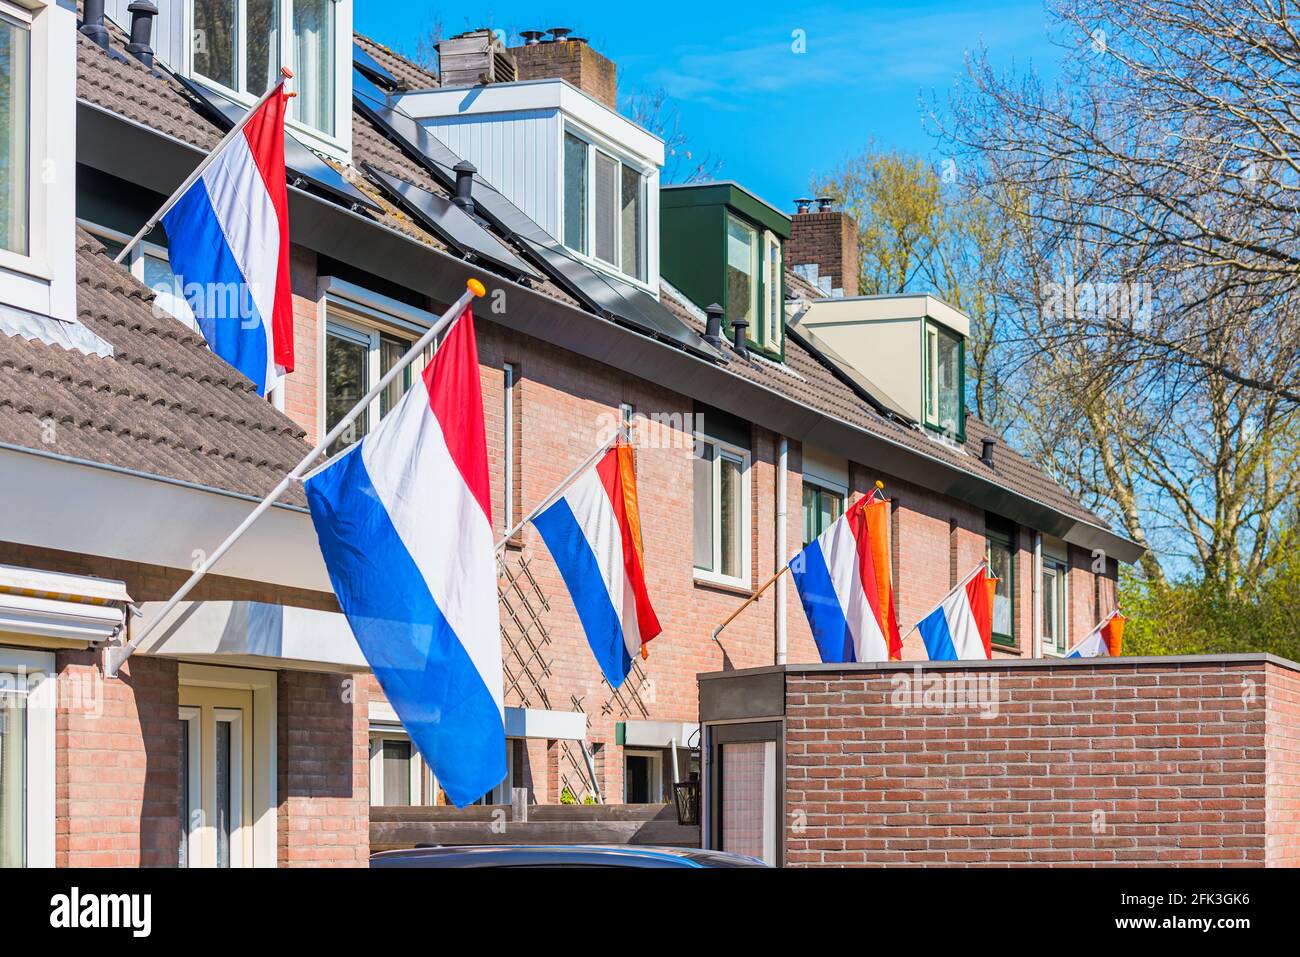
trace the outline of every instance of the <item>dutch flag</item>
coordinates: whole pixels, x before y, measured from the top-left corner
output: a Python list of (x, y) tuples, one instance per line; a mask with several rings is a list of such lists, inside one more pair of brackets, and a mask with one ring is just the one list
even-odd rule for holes
[(284, 118), (287, 96), (281, 87), (271, 94), (162, 218), (169, 245), (169, 261), (210, 348), (253, 382), (259, 395), (265, 395), (294, 365), (293, 318), (289, 276), (289, 246), (287, 192), (284, 158)]
[(901, 656), (901, 642), (895, 616), (888, 556), (888, 502), (874, 493), (856, 504), (792, 559), (789, 565), (822, 662), (853, 662), (895, 660)]
[(501, 643), (483, 408), (472, 315), (468, 309), (453, 326), (428, 366), (387, 416), (365, 438), (308, 478), (305, 486), (312, 518), (334, 591), (364, 655), (402, 723), (452, 801), (460, 807), (479, 799), (506, 776)]
[(1121, 655), (1124, 625), (1128, 619), (1117, 610), (1108, 616), (1086, 636), (1067, 652), (1066, 658), (1076, 658)]
[(986, 566), (982, 562), (974, 572), (958, 586), (928, 615), (917, 624), (916, 629), (920, 631), (929, 661), (966, 660), (988, 660), (992, 658), (991, 647), (993, 590), (998, 579), (988, 576)]
[(532, 521), (554, 558), (569, 591), (593, 654), (610, 686), (618, 689), (631, 669), (633, 660), (661, 630), (648, 597), (632, 448), (622, 440)]

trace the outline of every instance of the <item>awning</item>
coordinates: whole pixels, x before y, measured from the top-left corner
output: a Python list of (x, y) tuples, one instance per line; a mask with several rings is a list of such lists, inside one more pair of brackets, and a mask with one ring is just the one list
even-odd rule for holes
[(0, 634), (32, 636), (80, 644), (105, 641), (115, 636), (124, 625), (130, 598), (123, 582), (0, 564)]

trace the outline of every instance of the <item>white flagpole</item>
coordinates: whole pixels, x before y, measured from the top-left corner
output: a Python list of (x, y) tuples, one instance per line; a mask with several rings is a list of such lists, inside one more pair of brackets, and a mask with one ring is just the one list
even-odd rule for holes
[(921, 621), (923, 621), (954, 594), (961, 589), (982, 569), (987, 568), (988, 564), (987, 558), (980, 561), (975, 568), (947, 593), (919, 620), (913, 626), (900, 640), (904, 640), (917, 630)]
[(283, 87), (285, 80), (293, 77), (292, 71), (281, 67), (282, 78), (256, 101), (217, 145), (198, 165), (180, 186), (149, 219), (114, 258), (114, 263), (121, 263), (128, 254), (141, 239), (150, 232), (231, 141), (238, 135), (260, 107)]
[(574, 481), (617, 441), (620, 435), (616, 435), (594, 451), (545, 497), (542, 502), (504, 534), (495, 544), (495, 551), (499, 553), (506, 544), (517, 532), (548, 507), (571, 486)]
[(244, 520), (199, 566), (149, 623), (135, 636), (122, 645), (106, 649), (105, 677), (117, 677), (120, 666), (130, 656), (253, 524), (264, 513), (272, 506), (294, 481), (301, 477), (318, 457), (351, 425), (406, 367), (420, 355), (437, 336), (461, 316), (473, 298), (483, 296), (486, 290), (478, 279), (469, 279), (466, 291), (424, 334), (408, 351), (376, 384), (317, 444), (279, 483)]

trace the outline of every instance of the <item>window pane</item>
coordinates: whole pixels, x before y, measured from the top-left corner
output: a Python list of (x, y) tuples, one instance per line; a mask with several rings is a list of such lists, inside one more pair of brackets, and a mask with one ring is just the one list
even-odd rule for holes
[(28, 213), (29, 149), (28, 145), (30, 60), (29, 32), (21, 25), (0, 15), (0, 248), (24, 255), (28, 254)]
[(960, 392), (959, 343), (956, 337), (940, 332), (938, 338), (937, 375), (938, 425), (949, 432), (957, 433), (961, 425), (961, 399)]
[(713, 464), (717, 450), (712, 445), (702, 444), (694, 463), (693, 517), (694, 527), (694, 564), (697, 569), (713, 570)]
[(820, 517), (819, 534), (827, 530), (838, 518), (842, 512), (843, 502), (843, 497), (838, 493), (825, 490), (821, 490), (819, 495), (820, 501)]
[(215, 817), (217, 846), (216, 863), (217, 868), (227, 868), (231, 866), (230, 851), (230, 842), (233, 831), (232, 813), (233, 809), (232, 725), (231, 721), (217, 720), (215, 724), (215, 763), (214, 776), (216, 800)]
[[(397, 364), (411, 346), (410, 342), (385, 334), (380, 335), (380, 375), (385, 374)], [(409, 364), (398, 377), (385, 388), (380, 397), (380, 417), (386, 416), (410, 387), (412, 380), (412, 368)]]
[(938, 360), (937, 331), (933, 328), (927, 328), (926, 333), (926, 380), (925, 413), (926, 421), (933, 424), (938, 424), (938, 375), (937, 368)]
[(725, 785), (721, 790), (721, 850), (752, 856), (774, 863), (776, 814), (776, 758), (775, 743), (770, 741), (728, 743), (721, 746), (721, 775)]
[(782, 264), (781, 245), (769, 235), (767, 256), (766, 289), (765, 343), (773, 349), (780, 349), (782, 335), (784, 306), (782, 295)]
[(1055, 569), (1046, 568), (1043, 573), (1042, 594), (1041, 598), (1042, 608), (1042, 631), (1044, 643), (1054, 649), (1057, 641), (1057, 622), (1058, 618), (1056, 589), (1058, 580)]
[[(259, 97), (275, 82), (279, 63), (279, 13), (277, 0), (246, 0), (247, 21), (244, 31), (246, 50), (245, 77), (245, 91)], [(293, 88), (301, 92), (294, 102), (301, 102), (305, 90), (300, 72)], [(295, 8), (308, 0), (295, 0)]]
[(584, 254), (587, 248), (586, 237), (587, 211), (586, 203), (587, 185), (587, 163), (588, 147), (585, 142), (566, 132), (564, 140), (564, 207), (563, 244)]
[(182, 321), (191, 328), (197, 328), (197, 323), (189, 304), (184, 298), (182, 289), (171, 269), (168, 260), (151, 254), (143, 254), (143, 282), (155, 291), (157, 307)]
[(759, 334), (755, 321), (757, 298), (757, 232), (735, 219), (728, 217), (727, 255), (727, 300), (726, 317), (731, 322), (741, 319), (749, 321), (748, 335), (752, 338)]
[(618, 235), (619, 177), (619, 162), (601, 153), (596, 152), (594, 196), (595, 226), (594, 231), (593, 256), (612, 265), (617, 265), (616, 255)]
[(178, 867), (188, 867), (189, 855), (191, 808), (192, 803), (190, 773), (191, 748), (198, 743), (190, 741), (191, 721), (184, 719), (180, 719), (180, 761), (178, 813), (179, 819), (179, 846)]
[(720, 492), (719, 496), (720, 532), (720, 573), (727, 576), (738, 577), (742, 572), (742, 561), (741, 548), (743, 531), (742, 527), (741, 464), (724, 456), (720, 463)]
[[(368, 368), (368, 345), (343, 336), (331, 330), (327, 334), (326, 359), (326, 429), (331, 429), (361, 400), (369, 389)], [(366, 434), (369, 427), (368, 410), (364, 410), (350, 429), (346, 430), (327, 451), (331, 456)]]
[(383, 740), (382, 746), (384, 806), (409, 806), (413, 802), (410, 785), (411, 745), (409, 741)]
[(194, 22), (192, 38), (193, 71), (233, 90), (238, 86), (237, 67), (237, 52), (234, 33), (238, 7), (237, 0), (198, 0), (194, 4)]
[(26, 735), (24, 698), (16, 694), (0, 692), (0, 867), (22, 867), (25, 863), (25, 799)]
[(807, 545), (817, 538), (820, 533), (818, 525), (819, 521), (819, 512), (818, 491), (815, 487), (804, 484), (802, 492), (803, 530), (803, 545)]
[(335, 132), (334, 65), (335, 42), (334, 23), (335, 0), (293, 0), (293, 39), (295, 80), (293, 87), (299, 94), (291, 103), (294, 118), (331, 136)]
[(642, 176), (635, 168), (624, 165), (622, 169), (622, 271), (626, 274), (644, 280), (646, 276), (643, 245), (644, 222)]
[(1009, 545), (1003, 540), (990, 538), (988, 542), (988, 553), (990, 573), (999, 580), (995, 587), (992, 628), (994, 633), (1009, 637), (1013, 635), (1012, 594), (1012, 558)]

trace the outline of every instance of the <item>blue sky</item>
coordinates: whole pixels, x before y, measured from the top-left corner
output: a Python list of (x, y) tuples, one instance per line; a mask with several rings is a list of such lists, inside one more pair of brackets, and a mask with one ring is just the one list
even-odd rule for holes
[(550, 1), (476, 0), (459, 5), (417, 0), (395, 3), (363, 0), (354, 6), (357, 29), (396, 49), (409, 52), (427, 25), (439, 19), (445, 36), (484, 24), (509, 31), (569, 26), (618, 64), (620, 90), (664, 88), (677, 105), (693, 150), (723, 158), (722, 177), (737, 180), (782, 209), (805, 192), (813, 173), (827, 171), (873, 139), (878, 145), (938, 156), (922, 125), (918, 96), (943, 95), (962, 74), (966, 52), (983, 44), (999, 65), (1033, 66), (1050, 73), (1056, 52), (1047, 40), (1042, 2), (991, 2), (985, 0), (819, 4), (796, 10), (787, 4), (755, 0), (746, 3), (688, 2), (582, 4)]

